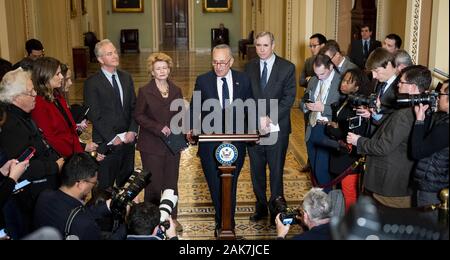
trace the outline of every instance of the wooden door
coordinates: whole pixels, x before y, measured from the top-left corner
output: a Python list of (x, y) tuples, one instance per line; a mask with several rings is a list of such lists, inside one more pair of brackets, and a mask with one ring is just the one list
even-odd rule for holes
[(163, 44), (162, 49), (165, 50), (184, 49), (188, 49), (188, 7), (188, 0), (164, 0), (162, 4), (163, 12), (162, 10), (163, 18)]

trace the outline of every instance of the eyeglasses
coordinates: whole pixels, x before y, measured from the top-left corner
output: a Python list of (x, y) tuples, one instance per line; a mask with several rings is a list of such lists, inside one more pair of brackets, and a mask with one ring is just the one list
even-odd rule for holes
[(36, 97), (37, 95), (37, 93), (34, 89), (29, 92), (21, 93), (24, 95), (26, 95), (32, 97)]
[(231, 58), (226, 62), (218, 62), (214, 61), (213, 60), (212, 65), (217, 67), (224, 66), (228, 66), (228, 65), (231, 61), (232, 58)]
[(309, 45), (309, 48), (315, 48), (321, 45), (319, 44), (315, 44), (317, 45)]
[(438, 96), (449, 96), (449, 94), (447, 93), (438, 93)]
[(399, 84), (406, 85), (410, 85), (415, 84), (410, 82), (399, 81)]
[(98, 185), (98, 181), (93, 182), (88, 180), (81, 180), (83, 181), (94, 185), (94, 187), (97, 187)]

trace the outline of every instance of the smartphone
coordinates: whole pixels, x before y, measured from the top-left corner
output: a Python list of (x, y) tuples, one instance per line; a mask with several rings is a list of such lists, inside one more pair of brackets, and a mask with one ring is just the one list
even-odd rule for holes
[(88, 106), (80, 119), (79, 117), (79, 120), (75, 123), (79, 124), (85, 119), (86, 119), (88, 114), (90, 110), (90, 109)]
[(31, 147), (29, 147), (16, 159), (20, 162), (27, 161), (25, 160), (30, 160), (34, 155), (36, 151), (36, 149), (35, 148), (30, 146)]
[(30, 184), (32, 183), (27, 180), (25, 180), (21, 182), (16, 184), (14, 189), (13, 192), (14, 193), (15, 193), (20, 190), (29, 185)]
[(349, 121), (349, 130), (351, 130), (361, 127), (362, 123), (362, 117), (360, 116), (355, 116), (357, 117), (353, 117), (348, 119)]
[(304, 96), (304, 102), (307, 103), (315, 103), (312, 99), (312, 94), (310, 90), (306, 92)]

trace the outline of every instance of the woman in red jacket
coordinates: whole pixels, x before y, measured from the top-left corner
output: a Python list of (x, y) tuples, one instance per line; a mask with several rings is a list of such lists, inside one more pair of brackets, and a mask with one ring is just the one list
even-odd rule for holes
[(67, 158), (75, 153), (79, 153), (84, 151), (89, 152), (95, 151), (96, 144), (89, 144), (83, 149), (76, 131), (76, 125), (66, 102), (60, 91), (64, 78), (61, 72), (60, 62), (54, 58), (48, 57), (43, 57), (34, 62), (32, 74), (32, 78), (35, 89), (37, 93), (35, 109), (31, 113), (33, 120), (41, 130), (45, 139), (51, 147), (63, 157)]

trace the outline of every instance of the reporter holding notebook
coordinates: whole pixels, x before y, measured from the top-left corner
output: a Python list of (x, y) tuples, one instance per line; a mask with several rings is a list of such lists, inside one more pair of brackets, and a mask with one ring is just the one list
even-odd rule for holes
[[(178, 196), (178, 182), (180, 158), (181, 152), (173, 153), (166, 142), (169, 137), (173, 138), (170, 126), (170, 122), (173, 116), (179, 112), (170, 112), (170, 106), (173, 101), (177, 99), (183, 99), (181, 89), (168, 79), (173, 67), (173, 63), (172, 58), (163, 53), (154, 53), (148, 58), (147, 63), (148, 71), (152, 78), (150, 82), (139, 90), (135, 112), (135, 120), (140, 126), (137, 148), (140, 152), (144, 169), (150, 171), (152, 175), (150, 184), (146, 187), (144, 200), (159, 206), (162, 191), (168, 189), (173, 189)], [(172, 212), (172, 217), (177, 225), (178, 232), (182, 229), (180, 224), (176, 221), (177, 217), (177, 207)]]

